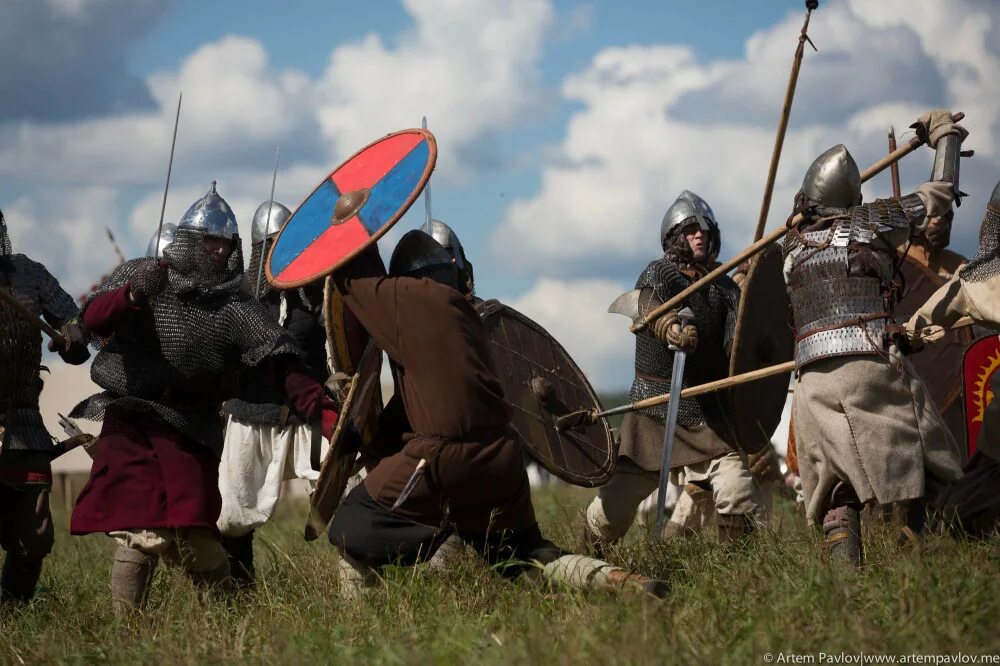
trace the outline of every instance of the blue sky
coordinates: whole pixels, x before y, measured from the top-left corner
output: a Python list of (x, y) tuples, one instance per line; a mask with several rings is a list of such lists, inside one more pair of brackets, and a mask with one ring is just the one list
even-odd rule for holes
[[(0, 199), (17, 247), (46, 262), (73, 294), (85, 290), (113, 261), (101, 230), (112, 227), (128, 255), (141, 253), (158, 220), (176, 94), (185, 93), (167, 220), (175, 219), (215, 178), (245, 227), (256, 204), (267, 198), (275, 146), (283, 148), (276, 198), (293, 208), (344, 157), (377, 136), (428, 119), (442, 149), (432, 187), (435, 215), (455, 227), (476, 267), (478, 293), (515, 304), (555, 333), (602, 389), (624, 389), (631, 375), (632, 340), (622, 320), (604, 312), (608, 304), (658, 252), (658, 225), (664, 209), (685, 188), (707, 198), (723, 224), (724, 256), (746, 245), (755, 224), (777, 118), (804, 8), (802, 1), (714, 2), (572, 2), (561, 0), (373, 0), (365, 3), (130, 0), (14, 0), (0, 6), (0, 100)], [(943, 105), (966, 111), (976, 158), (963, 168), (963, 188), (972, 195), (957, 217), (954, 247), (971, 254), (986, 195), (999, 173), (1000, 3), (965, 0), (944, 4), (929, 0), (832, 0), (815, 12), (810, 33), (820, 51), (806, 53), (769, 223), (782, 222), (802, 174), (813, 156), (842, 141), (864, 166), (885, 152), (885, 127), (894, 123), (901, 134), (922, 111)], [(903, 163), (903, 189), (917, 185), (930, 170), (930, 151), (921, 151)], [(384, 245), (423, 220), (419, 204)], [(889, 193), (887, 175), (869, 184), (867, 197)]]

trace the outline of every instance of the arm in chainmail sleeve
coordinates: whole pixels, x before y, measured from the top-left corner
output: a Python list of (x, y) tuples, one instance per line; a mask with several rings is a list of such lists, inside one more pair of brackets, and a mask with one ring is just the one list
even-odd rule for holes
[(127, 284), (119, 288), (96, 295), (86, 304), (83, 311), (82, 320), (85, 328), (95, 334), (102, 337), (110, 337), (129, 314), (137, 311), (142, 308), (131, 303), (128, 293), (129, 289)]
[(969, 315), (979, 323), (995, 324), (991, 322), (984, 322), (966, 293), (965, 286), (957, 274), (951, 280), (943, 285), (916, 311), (907, 324), (907, 328), (918, 330), (933, 325), (949, 328), (959, 319), (964, 316)]
[(60, 328), (79, 315), (79, 310), (73, 298), (62, 288), (57, 280), (43, 266), (41, 269), (39, 295), (40, 293), (40, 302), (43, 318), (54, 327)]
[(727, 308), (726, 315), (725, 332), (723, 342), (723, 348), (727, 358), (731, 357), (737, 322), (741, 292), (738, 288), (726, 290), (726, 302)]

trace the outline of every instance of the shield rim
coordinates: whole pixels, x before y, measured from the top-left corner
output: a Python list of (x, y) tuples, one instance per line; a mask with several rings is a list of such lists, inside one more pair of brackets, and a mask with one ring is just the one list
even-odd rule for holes
[[(617, 465), (619, 442), (613, 435), (606, 419), (602, 417), (599, 422), (610, 445), (607, 465), (601, 468), (601, 476), (595, 478), (571, 474), (536, 456), (534, 448), (529, 444), (530, 440), (518, 431), (518, 436), (524, 443), (524, 449), (533, 461), (561, 480), (574, 486), (592, 488), (604, 485), (612, 478)], [(537, 322), (518, 310), (496, 299), (490, 299), (482, 302), (479, 316), (485, 327), (485, 319), (489, 316), (500, 313), (504, 310), (510, 310), (544, 333), (578, 374), (583, 381), (588, 393), (599, 410), (603, 412), (603, 406), (595, 390), (577, 363), (556, 338)], [(507, 394), (505, 386), (504, 402), (513, 408), (513, 405)], [(553, 421), (552, 429), (558, 432)], [(498, 373), (498, 378), (503, 382)]]
[[(980, 343), (991, 338), (995, 339), (998, 349), (1000, 349), (1000, 334), (995, 333), (992, 333), (975, 338), (972, 343), (967, 346), (963, 353), (962, 360), (962, 382), (961, 389), (963, 416), (965, 425), (966, 447), (966, 451), (967, 459), (971, 459), (975, 452), (976, 448), (976, 442), (972, 436), (972, 431), (969, 425), (968, 400), (965, 393), (968, 383), (966, 376), (968, 353), (976, 346)], [(982, 427), (981, 425), (976, 434), (978, 439), (979, 431)], [(1000, 368), (993, 372), (1000, 372)], [(1000, 399), (1000, 397), (995, 396), (994, 399)]]
[[(304, 538), (308, 541), (316, 540), (327, 528), (343, 498), (343, 487), (338, 491), (336, 501), (329, 510), (330, 518), (325, 520), (317, 505), (321, 497), (321, 489), (325, 490), (321, 483), (327, 471), (333, 463), (337, 443), (340, 441), (347, 418), (339, 418), (330, 440), (329, 446), (320, 467), (315, 489), (310, 497), (308, 513), (304, 530)], [(369, 359), (365, 358), (359, 363), (359, 367), (353, 375), (349, 389), (340, 409), (341, 416), (347, 415), (362, 386), (361, 369)], [(365, 354), (371, 354), (379, 358), (378, 366), (381, 370), (381, 357), (382, 351), (371, 340)], [(375, 372), (372, 377), (377, 389), (380, 381), (380, 372)]]
[[(729, 376), (737, 374), (735, 366), (738, 350), (743, 337), (746, 307), (749, 291), (748, 287), (756, 273), (766, 253), (773, 252), (781, 253), (781, 248), (776, 241), (753, 258), (747, 271), (744, 281), (740, 286), (740, 296), (738, 304), (737, 318), (729, 360)], [(743, 452), (756, 453), (763, 449), (764, 445), (755, 448), (746, 446), (740, 437), (740, 432), (737, 428), (735, 418), (731, 418), (729, 424), (737, 444)], [(785, 377), (785, 385), (789, 384), (794, 371), (790, 371), (786, 374), (778, 375), (767, 380), (773, 380), (777, 377)], [(794, 331), (791, 338), (792, 341), (791, 352), (788, 356), (788, 361), (794, 359)], [(770, 432), (767, 442), (774, 436), (774, 432)], [(731, 391), (739, 387), (733, 387)], [(787, 400), (787, 390), (785, 394)]]
[[(437, 150), (436, 138), (429, 130), (422, 128), (410, 128), (387, 134), (365, 145), (339, 164), (321, 180), (297, 206), (276, 236), (269, 250), (265, 264), (265, 277), (273, 288), (285, 290), (305, 286), (330, 275), (373, 245), (392, 228), (420, 196), (436, 166)], [(370, 236), (368, 241), (340, 259), (337, 263), (307, 279), (280, 282), (271, 273), (271, 261), (273, 253), (282, 235), (301, 207), (326, 183), (332, 179), (334, 174), (361, 154), (378, 143), (403, 134), (421, 134), (428, 143), (428, 156), (426, 165), (417, 185), (391, 218)]]

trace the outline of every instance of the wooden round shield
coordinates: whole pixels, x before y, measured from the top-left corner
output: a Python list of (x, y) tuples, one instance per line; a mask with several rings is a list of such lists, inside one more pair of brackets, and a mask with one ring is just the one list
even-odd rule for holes
[[(781, 247), (775, 243), (754, 259), (743, 283), (736, 328), (730, 359), (730, 375), (736, 375), (792, 360), (794, 353), (794, 335), (791, 322), (791, 306), (783, 276)], [(788, 393), (791, 372), (735, 386), (731, 390), (732, 401), (731, 424), (741, 448), (748, 453), (757, 452), (767, 445), (779, 424)]]
[(599, 399), (580, 369), (560, 344), (539, 325), (524, 315), (496, 300), (479, 302), (476, 307), (486, 328), (491, 344), (495, 366), (506, 393), (506, 400), (513, 412), (513, 424), (532, 458), (552, 474), (569, 483), (585, 487), (595, 487), (607, 482), (613, 472), (617, 456), (617, 447), (605, 420), (589, 426), (559, 432), (555, 425), (555, 419), (577, 410), (602, 410)]
[[(922, 350), (909, 356), (910, 361), (925, 383), (935, 404), (956, 440), (960, 442), (965, 440), (966, 424), (959, 398), (962, 392), (962, 360), (965, 350), (974, 338), (971, 326), (949, 331), (942, 340), (925, 346)], [(946, 280), (921, 262), (911, 256), (907, 256), (900, 266), (905, 288), (893, 311), (895, 322), (905, 323)]]
[(373, 343), (369, 343), (362, 356), (342, 404), (338, 422), (327, 453), (322, 463), (315, 490), (310, 499), (310, 511), (305, 530), (305, 538), (310, 541), (317, 539), (329, 523), (343, 495), (350, 477), (354, 474), (359, 450), (373, 439), (378, 418), (382, 408), (380, 377), (382, 353)]
[(394, 225), (421, 193), (435, 166), (437, 152), (435, 138), (427, 129), (408, 129), (389, 135), (366, 146), (331, 172), (299, 206), (286, 223), (273, 244), (266, 263), (267, 280), (277, 289), (300, 287), (328, 275), (374, 243)]

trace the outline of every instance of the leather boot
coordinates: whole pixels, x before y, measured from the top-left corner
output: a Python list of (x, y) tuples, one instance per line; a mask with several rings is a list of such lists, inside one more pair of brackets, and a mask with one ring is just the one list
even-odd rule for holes
[(755, 527), (754, 518), (752, 515), (724, 514), (717, 514), (716, 517), (718, 540), (721, 545), (727, 547), (734, 547), (743, 544), (747, 538), (751, 535)]
[(234, 580), (230, 572), (230, 564), (228, 559), (224, 559), (219, 565), (212, 569), (204, 571), (189, 571), (188, 574), (196, 586), (206, 591), (221, 595), (225, 595), (232, 592), (235, 589)]
[(119, 546), (115, 553), (111, 573), (111, 582), (113, 609), (116, 615), (123, 616), (142, 610), (145, 606), (151, 586), (158, 558), (156, 555), (151, 555), (135, 549)]
[(39, 558), (32, 558), (11, 554), (7, 554), (0, 577), (0, 600), (7, 602), (15, 602), (26, 603), (30, 601), (34, 595), (37, 583), (41, 572), (43, 559)]
[(824, 517), (823, 528), (826, 538), (825, 542), (830, 556), (833, 561), (859, 568), (863, 560), (863, 550), (861, 536), (861, 529), (860, 508), (856, 506), (839, 506), (828, 511)]
[(254, 533), (252, 529), (248, 534), (235, 537), (222, 536), (221, 541), (222, 545), (226, 551), (228, 557), (232, 579), (237, 589), (249, 590), (254, 587), (255, 573), (253, 551), (253, 539)]

